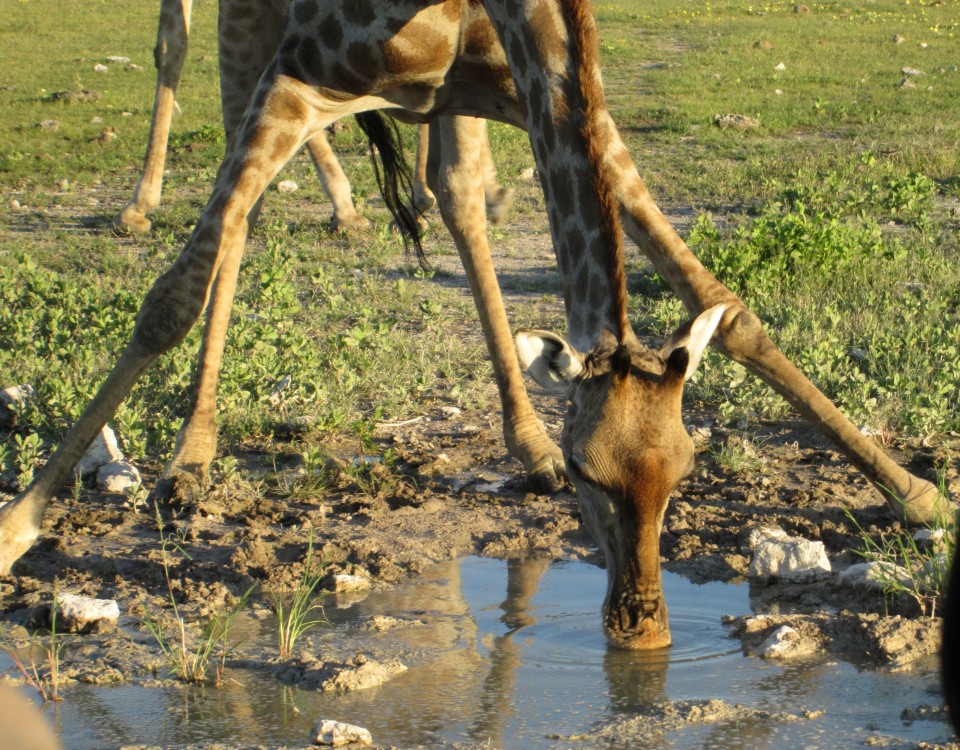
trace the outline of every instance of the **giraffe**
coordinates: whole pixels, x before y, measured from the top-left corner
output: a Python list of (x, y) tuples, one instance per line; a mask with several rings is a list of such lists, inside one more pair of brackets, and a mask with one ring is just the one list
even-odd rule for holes
[[(212, 194), (180, 256), (146, 294), (131, 339), (108, 378), (30, 487), (0, 511), (0, 571), (6, 572), (37, 538), (44, 510), (88, 444), (156, 357), (181, 342), (205, 308), (207, 313), (196, 394), (163, 480), (186, 492), (199, 491), (216, 449), (214, 406), (216, 379), (250, 213), (272, 178), (305, 142), (338, 117), (381, 108), (410, 121), (438, 120), (440, 147), (436, 194), (467, 270), (502, 396), (505, 438), (530, 473), (560, 477), (566, 466), (577, 489), (583, 517), (605, 555), (609, 578), (602, 619), (609, 642), (627, 649), (659, 648), (671, 642), (660, 578), (658, 536), (669, 495), (692, 466), (693, 448), (680, 416), (682, 388), (710, 341), (768, 382), (848, 455), (909, 522), (946, 515), (951, 507), (931, 484), (908, 474), (866, 438), (780, 353), (745, 304), (702, 266), (662, 215), (643, 183), (606, 108), (600, 79), (596, 30), (587, 0), (294, 0), (276, 57), (267, 67), (216, 178)], [(540, 331), (519, 331), (516, 348), (535, 380), (570, 399), (559, 449), (547, 438), (527, 401), (486, 242), (479, 149), (478, 117), (498, 119), (528, 130), (544, 190), (567, 311), (568, 339)], [(620, 224), (674, 289), (693, 317), (654, 352), (641, 345), (627, 320)]]
[[(165, 157), (177, 89), (187, 53), (193, 0), (161, 0), (157, 37), (154, 55), (158, 75), (149, 137), (142, 172), (131, 199), (113, 222), (115, 228), (123, 231), (148, 232), (152, 224), (146, 215), (160, 204)], [(222, 0), (218, 29), (221, 102), (225, 133), (228, 143), (233, 136), (256, 84), (279, 45), (284, 17), (291, 0), (258, 0), (257, 27), (252, 28), (244, 14), (231, 11), (236, 0)], [(350, 183), (330, 145), (326, 132), (322, 129), (305, 144), (333, 209), (331, 228), (353, 232), (362, 231), (369, 224), (353, 204)], [(485, 199), (490, 222), (497, 224), (507, 215), (514, 191), (499, 184), (488, 140), (485, 136), (482, 148)], [(426, 182), (428, 124), (419, 127), (413, 187), (412, 206), (418, 216), (434, 207), (435, 199)]]

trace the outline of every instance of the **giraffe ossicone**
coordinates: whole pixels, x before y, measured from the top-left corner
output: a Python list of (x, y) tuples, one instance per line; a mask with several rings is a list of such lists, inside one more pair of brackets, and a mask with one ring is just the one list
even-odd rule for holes
[[(598, 43), (588, 0), (294, 0), (276, 55), (266, 67), (231, 143), (208, 202), (180, 256), (145, 297), (132, 338), (109, 377), (29, 488), (0, 511), (0, 572), (6, 572), (37, 538), (44, 510), (85, 449), (146, 370), (165, 351), (181, 342), (206, 307), (206, 323), (194, 398), (164, 477), (175, 490), (201, 488), (216, 451), (215, 402), (217, 377), (250, 214), (273, 178), (298, 149), (333, 121), (358, 112), (384, 110), (412, 122), (436, 121), (439, 138), (435, 193), (466, 270), (490, 352), (503, 406), (505, 441), (531, 475), (558, 481), (566, 459), (578, 489), (583, 515), (607, 559), (608, 589), (602, 620), (611, 643), (628, 648), (658, 648), (670, 642), (660, 580), (659, 534), (668, 498), (692, 464), (693, 452), (680, 415), (682, 385), (710, 336), (719, 348), (770, 384), (837, 445), (884, 492), (893, 511), (907, 520), (928, 520), (951, 513), (951, 507), (932, 484), (908, 474), (860, 432), (781, 354), (744, 303), (703, 267), (665, 219), (647, 191), (607, 111), (600, 82)], [(527, 348), (544, 356), (565, 352), (566, 361), (547, 384), (563, 382), (571, 401), (563, 428), (563, 454), (546, 436), (527, 399), (487, 243), (480, 152), (483, 123), (475, 117), (496, 119), (528, 129), (544, 190), (566, 305), (569, 345), (545, 336)], [(644, 348), (629, 327), (620, 222), (694, 318), (656, 352)], [(222, 4), (221, 23), (231, 23), (231, 13), (256, 29), (257, 2)], [(537, 365), (546, 372), (561, 360)]]

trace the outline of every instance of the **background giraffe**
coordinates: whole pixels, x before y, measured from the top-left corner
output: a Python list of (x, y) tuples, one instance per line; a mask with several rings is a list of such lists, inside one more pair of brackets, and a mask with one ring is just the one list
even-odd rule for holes
[[(161, 0), (154, 59), (157, 70), (157, 83), (149, 137), (141, 175), (130, 201), (114, 221), (115, 228), (137, 232), (148, 231), (151, 225), (146, 215), (160, 203), (165, 158), (178, 87), (187, 53), (193, 0)], [(218, 30), (221, 100), (225, 133), (229, 143), (243, 114), (246, 104), (266, 66), (278, 49), (283, 20), (291, 0), (221, 0)], [(333, 205), (332, 228), (357, 232), (369, 224), (353, 204), (350, 183), (332, 149), (325, 131), (320, 131), (306, 145), (323, 187)], [(513, 191), (498, 185), (496, 171), (485, 134), (482, 152), (485, 196), (490, 220), (498, 224), (508, 213)], [(426, 182), (428, 126), (420, 125), (413, 188), (413, 209), (421, 215), (434, 206), (435, 199)], [(255, 26), (249, 23), (250, 16), (245, 7), (254, 6)]]

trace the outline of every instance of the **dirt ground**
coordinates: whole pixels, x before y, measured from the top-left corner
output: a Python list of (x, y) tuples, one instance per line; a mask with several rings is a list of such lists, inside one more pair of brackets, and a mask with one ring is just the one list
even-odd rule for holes
[[(447, 407), (406, 422), (380, 424), (372, 437), (380, 450), (390, 447), (398, 460), (391, 470), (375, 462), (348, 473), (340, 469), (358, 460), (356, 444), (325, 445), (331, 459), (321, 490), (295, 491), (309, 483), (299, 456), (275, 467), (276, 445), (241, 445), (238, 477), (217, 483), (202, 501), (189, 507), (160, 507), (166, 536), (177, 539), (190, 558), (177, 555), (170, 573), (175, 594), (187, 619), (216, 613), (256, 582), (264, 591), (288, 591), (299, 579), (311, 534), (316, 554), (329, 562), (328, 574), (348, 573), (368, 577), (374, 587), (392, 587), (435, 563), (464, 556), (577, 558), (601, 564), (599, 554), (581, 527), (576, 499), (570, 490), (546, 497), (528, 491), (518, 463), (505, 454), (497, 414), (472, 413)], [(698, 468), (675, 493), (666, 516), (660, 547), (664, 567), (699, 582), (746, 577), (751, 557), (749, 530), (768, 525), (825, 545), (835, 572), (858, 561), (859, 537), (847, 511), (871, 534), (898, 528), (877, 492), (825, 440), (800, 421), (753, 425), (744, 430), (717, 423), (715, 415), (693, 405), (685, 417), (698, 447)], [(87, 636), (80, 657), (66, 665), (67, 679), (96, 683), (163, 684), (157, 645), (135, 625), (145, 608), (155, 612), (169, 605), (157, 521), (149, 502), (132, 508), (128, 497), (90, 492), (77, 501), (68, 491), (51, 505), (40, 541), (21, 561), (13, 576), (0, 579), (0, 633), (10, 641), (25, 640), (32, 610), (50, 601), (53, 589), (119, 601), (122, 627), (113, 633)], [(877, 593), (840, 588), (833, 577), (816, 583), (758, 586), (751, 594), (758, 612), (783, 613), (770, 627), (790, 622), (813, 636), (818, 648), (854, 657), (905, 663), (938, 647), (939, 622), (919, 620), (916, 604), (906, 599), (884, 601)], [(511, 288), (510, 280), (543, 268), (551, 250), (542, 237), (535, 244), (503, 251), (498, 257), (509, 302), (524, 293)], [(916, 443), (891, 446), (900, 460), (919, 475), (933, 480), (945, 450)], [(536, 393), (533, 399), (549, 430), (557, 436), (563, 419), (563, 405)], [(720, 449), (733, 444), (752, 452), (749, 471), (734, 472), (717, 459)], [(292, 491), (286, 493), (267, 486), (263, 478), (279, 469)], [(733, 624), (741, 629), (745, 649), (770, 630)], [(956, 462), (945, 472), (954, 497), (960, 490)], [(150, 488), (161, 466), (139, 466)], [(907, 635), (895, 626), (901, 615), (918, 625)], [(897, 640), (886, 651), (875, 646), (893, 629)], [(464, 283), (452, 265), (449, 284)]]

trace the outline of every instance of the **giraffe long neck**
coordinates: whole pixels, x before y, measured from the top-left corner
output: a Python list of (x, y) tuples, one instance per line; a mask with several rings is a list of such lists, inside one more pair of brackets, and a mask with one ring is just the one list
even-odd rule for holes
[(598, 158), (610, 138), (596, 122), (606, 111), (600, 78), (596, 33), (588, 0), (522, 0), (518, 2), (484, 1), (484, 6), (497, 31), (514, 79), (542, 181), (567, 310), (568, 340), (580, 351), (590, 350), (604, 329), (621, 338), (629, 333), (626, 321), (625, 291), (616, 202), (609, 198), (611, 184)]
[(571, 51), (578, 82), (582, 121), (580, 131), (586, 145), (586, 152), (592, 184), (599, 203), (601, 241), (593, 263), (600, 267), (609, 284), (608, 310), (612, 331), (622, 344), (631, 332), (627, 311), (627, 299), (623, 237), (619, 214), (619, 204), (613, 188), (616, 176), (611, 173), (610, 161), (606, 158), (607, 140), (607, 110), (599, 63), (599, 43), (593, 11), (589, 0), (561, 0), (571, 44)]

